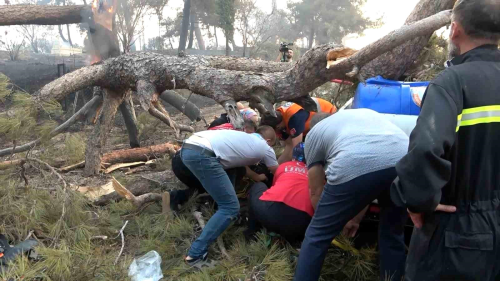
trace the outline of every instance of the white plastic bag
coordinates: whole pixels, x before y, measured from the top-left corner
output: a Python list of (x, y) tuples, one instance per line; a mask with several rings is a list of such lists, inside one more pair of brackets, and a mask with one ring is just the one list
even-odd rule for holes
[(131, 277), (131, 281), (157, 281), (164, 277), (161, 270), (161, 258), (159, 254), (154, 250), (147, 253), (143, 256), (139, 258), (133, 260), (129, 268), (128, 276)]

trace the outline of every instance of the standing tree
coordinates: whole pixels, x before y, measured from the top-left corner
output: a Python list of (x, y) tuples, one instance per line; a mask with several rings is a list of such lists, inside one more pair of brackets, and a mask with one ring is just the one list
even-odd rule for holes
[(184, 7), (182, 15), (182, 23), (180, 35), (178, 52), (180, 53), (185, 51), (186, 47), (186, 42), (188, 33), (189, 25), (189, 20), (191, 5), (191, 0), (184, 0)]
[(219, 17), (219, 27), (223, 29), (224, 35), (226, 39), (226, 56), (229, 56), (230, 50), (229, 44), (233, 37), (234, 33), (235, 9), (235, 0), (217, 0), (216, 5), (216, 13)]
[(119, 2), (118, 7), (116, 15), (117, 16), (116, 25), (119, 38), (123, 48), (124, 53), (128, 53), (131, 49), (131, 46), (135, 43), (137, 35), (142, 32), (137, 30), (140, 20), (147, 12), (150, 7), (149, 4), (149, 0), (124, 0)]
[(165, 29), (165, 33), (163, 36), (163, 41), (165, 38), (167, 39), (171, 49), (175, 49), (172, 42), (172, 38), (175, 37), (180, 36), (180, 30), (182, 22), (182, 12), (178, 13), (175, 19), (168, 18), (166, 19), (162, 22), (162, 27), (163, 25)]
[[(163, 19), (163, 11), (165, 7), (168, 3), (168, 0), (150, 0), (150, 5), (154, 10), (155, 13), (158, 18), (158, 26), (159, 30), (158, 39), (162, 41), (161, 27)], [(163, 42), (160, 42), (159, 47), (161, 48), (158, 50), (162, 50), (163, 48)]]
[(304, 0), (300, 2), (292, 2), (287, 5), (290, 10), (295, 21), (294, 28), (298, 35), (297, 38), (304, 37), (308, 37), (308, 47), (311, 49), (315, 41), (319, 44), (323, 44), (327, 42), (331, 42), (340, 43), (343, 37), (351, 33), (356, 33), (362, 31), (374, 23), (364, 17), (359, 9), (367, 0)]
[(256, 0), (241, 0), (236, 3), (236, 22), (237, 20), (236, 30), (239, 31), (243, 38), (243, 52), (242, 56), (245, 57), (250, 35), (252, 26), (251, 27), (252, 21), (256, 19), (256, 14), (260, 12), (256, 5)]
[(192, 0), (192, 12), (194, 12), (193, 16), (195, 17), (193, 21), (195, 23), (194, 28), (194, 32), (196, 36), (198, 44), (200, 49), (205, 49), (205, 43), (201, 33), (200, 22), (207, 31), (211, 38), (211, 34), (210, 27), (214, 26), (214, 32), (215, 40), (218, 41), (216, 34), (216, 27), (218, 24), (218, 17), (215, 12), (216, 6), (216, 0)]

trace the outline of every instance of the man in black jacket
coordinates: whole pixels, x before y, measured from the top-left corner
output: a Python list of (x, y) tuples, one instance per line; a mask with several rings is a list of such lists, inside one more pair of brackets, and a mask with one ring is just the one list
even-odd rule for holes
[(500, 2), (496, 0), (458, 0), (454, 7), (450, 35), (450, 54), (453, 59), (448, 63), (449, 67), (430, 84), (424, 98), (421, 112), (417, 124), (410, 137), (409, 152), (396, 166), (398, 177), (391, 187), (391, 197), (397, 205), (406, 206), (415, 225), (406, 265), (406, 280), (478, 280), (489, 281), (500, 280), (500, 52), (497, 47), (500, 37)]

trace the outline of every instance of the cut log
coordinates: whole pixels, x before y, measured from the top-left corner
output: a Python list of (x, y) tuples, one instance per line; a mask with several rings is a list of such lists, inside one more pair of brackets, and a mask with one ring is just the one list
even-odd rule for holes
[(144, 161), (148, 161), (153, 159), (160, 158), (166, 154), (174, 155), (179, 148), (181, 147), (168, 143), (161, 144), (147, 147), (113, 151), (105, 154), (102, 158), (102, 162), (113, 164), (118, 163), (124, 163)]
[(92, 15), (91, 7), (84, 5), (54, 6), (52, 5), (0, 5), (0, 26), (13, 25), (56, 25), (80, 23), (90, 20)]
[(113, 177), (112, 180), (113, 187), (116, 192), (121, 196), (130, 201), (138, 208), (147, 203), (151, 202), (155, 202), (162, 201), (162, 196), (161, 194), (153, 193), (148, 193), (138, 196), (136, 196), (126, 188), (122, 185)]
[[(136, 163), (132, 165), (140, 165), (140, 163), (149, 164), (153, 163), (152, 159), (160, 158), (167, 154), (171, 155), (171, 156), (175, 155), (176, 151), (180, 149), (180, 145), (175, 145), (168, 143), (163, 144), (155, 145), (147, 147), (128, 149), (118, 150), (107, 153), (102, 156), (101, 160), (103, 165), (107, 166), (119, 163), (125, 167), (131, 163)], [(68, 166), (59, 169), (59, 172), (64, 173), (80, 168), (83, 168), (85, 165), (85, 161), (83, 161), (78, 163)]]
[[(137, 180), (130, 184), (130, 188), (129, 190), (133, 195), (138, 196), (143, 194), (150, 193), (153, 186), (150, 182), (142, 180)], [(113, 189), (113, 192), (110, 193), (103, 196), (102, 196), (93, 202), (94, 205), (99, 206), (104, 206), (112, 202), (118, 201), (124, 198), (120, 195)]]

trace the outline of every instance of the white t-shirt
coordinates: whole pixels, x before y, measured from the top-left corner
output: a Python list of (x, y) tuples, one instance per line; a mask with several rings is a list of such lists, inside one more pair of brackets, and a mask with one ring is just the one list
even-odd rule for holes
[(195, 133), (192, 138), (191, 136), (189, 139), (198, 137), (207, 140), (216, 156), (220, 158), (220, 162), (225, 169), (248, 166), (256, 164), (261, 161), (268, 167), (278, 166), (278, 161), (277, 163), (275, 152), (259, 134), (248, 134), (244, 132), (232, 130), (210, 130)]

